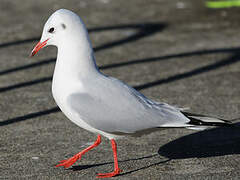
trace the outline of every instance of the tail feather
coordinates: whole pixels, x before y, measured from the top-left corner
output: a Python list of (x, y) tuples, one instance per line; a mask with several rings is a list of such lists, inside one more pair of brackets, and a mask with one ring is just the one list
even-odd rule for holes
[(218, 118), (206, 116), (206, 115), (197, 114), (181, 111), (190, 121), (188, 123), (189, 125), (200, 126), (231, 126), (233, 125), (231, 121), (226, 120)]

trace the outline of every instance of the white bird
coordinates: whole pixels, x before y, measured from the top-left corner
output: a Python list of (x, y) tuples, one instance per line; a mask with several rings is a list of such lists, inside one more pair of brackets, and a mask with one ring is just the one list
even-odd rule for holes
[(201, 115), (193, 114), (182, 111), (182, 109), (171, 106), (165, 103), (160, 103), (149, 99), (139, 92), (117, 79), (107, 76), (100, 72), (95, 62), (94, 54), (88, 34), (87, 30), (83, 22), (77, 14), (65, 9), (60, 9), (52, 14), (45, 24), (40, 42), (36, 45), (31, 54), (33, 56), (42, 48), (49, 45), (53, 45), (58, 48), (57, 59), (53, 77), (52, 90), (53, 96), (57, 104), (61, 110), (69, 119), (80, 127), (85, 129), (98, 135), (97, 139), (94, 144), (70, 158), (62, 161), (57, 166), (71, 167), (84, 153), (97, 146), (101, 143), (101, 134), (111, 140), (114, 158), (114, 171), (109, 173), (102, 173), (98, 174), (99, 178), (111, 177), (119, 174), (121, 170), (119, 169), (117, 157), (117, 149), (115, 139), (128, 136), (139, 136), (143, 134), (149, 133), (162, 127), (175, 127), (198, 128), (201, 126), (210, 126), (227, 125), (231, 123), (225, 120)]

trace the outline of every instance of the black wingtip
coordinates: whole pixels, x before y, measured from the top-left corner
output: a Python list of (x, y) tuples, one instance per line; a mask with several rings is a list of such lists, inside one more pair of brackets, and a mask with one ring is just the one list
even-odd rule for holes
[[(215, 121), (217, 122), (212, 121), (212, 122), (202, 120), (200, 119), (205, 117), (208, 118), (214, 118), (209, 116), (198, 114), (192, 113), (181, 111), (181, 113), (185, 115), (190, 121), (186, 124), (197, 126), (226, 126), (224, 127), (228, 126), (232, 126), (231, 127), (235, 125), (231, 122), (231, 121), (223, 119), (217, 118), (215, 118), (219, 120), (223, 122)], [(198, 118), (199, 116), (199, 120)]]

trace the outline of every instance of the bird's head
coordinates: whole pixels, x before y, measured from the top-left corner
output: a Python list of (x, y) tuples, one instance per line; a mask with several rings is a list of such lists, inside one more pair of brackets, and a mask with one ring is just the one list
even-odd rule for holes
[(33, 49), (30, 55), (30, 56), (34, 56), (39, 50), (46, 46), (51, 45), (58, 46), (60, 42), (71, 34), (74, 34), (75, 32), (82, 23), (80, 19), (76, 14), (71, 11), (64, 9), (60, 9), (53, 13), (49, 18), (45, 24), (43, 30), (42, 35), (40, 40)]

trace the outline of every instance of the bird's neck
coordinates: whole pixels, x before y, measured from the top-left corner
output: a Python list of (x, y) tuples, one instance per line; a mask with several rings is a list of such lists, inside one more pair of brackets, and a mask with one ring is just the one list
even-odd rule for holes
[(73, 78), (73, 79), (77, 78), (77, 79), (81, 78), (95, 74), (99, 72), (97, 67), (95, 61), (93, 50), (89, 39), (87, 33), (83, 34), (85, 35), (79, 36), (79, 38), (73, 37), (74, 38), (68, 37), (64, 38), (63, 40), (58, 47), (58, 52), (56, 65), (54, 74), (56, 73), (66, 77)]

